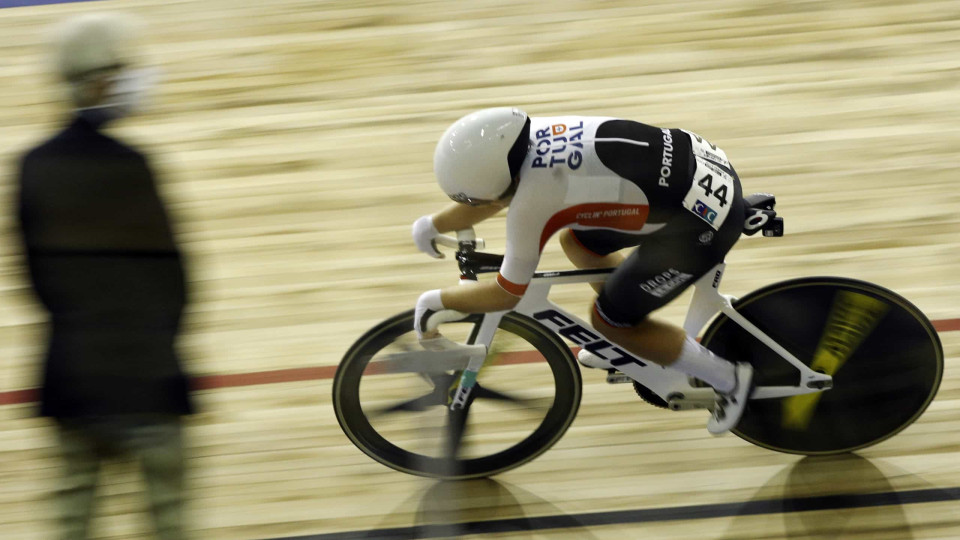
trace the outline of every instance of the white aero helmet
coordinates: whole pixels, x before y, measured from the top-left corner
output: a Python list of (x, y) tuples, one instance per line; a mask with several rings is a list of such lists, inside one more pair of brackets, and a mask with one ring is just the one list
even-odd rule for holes
[(479, 110), (460, 118), (447, 129), (436, 146), (434, 157), (434, 171), (441, 189), (452, 199), (463, 204), (478, 205), (494, 201), (509, 196), (516, 187), (515, 180), (529, 148), (530, 121), (526, 113), (515, 108), (502, 107)]

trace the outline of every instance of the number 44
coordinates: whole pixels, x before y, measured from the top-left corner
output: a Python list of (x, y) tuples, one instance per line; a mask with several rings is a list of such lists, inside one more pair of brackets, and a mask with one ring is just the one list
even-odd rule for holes
[(698, 181), (698, 185), (703, 188), (705, 193), (708, 197), (712, 195), (719, 201), (721, 208), (727, 204), (728, 188), (726, 184), (721, 184), (719, 188), (714, 191), (713, 188), (713, 175), (708, 174)]

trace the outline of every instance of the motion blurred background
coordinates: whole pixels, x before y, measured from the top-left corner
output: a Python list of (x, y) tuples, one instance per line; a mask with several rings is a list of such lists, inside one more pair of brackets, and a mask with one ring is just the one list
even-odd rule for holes
[[(544, 2), (133, 0), (70, 3), (0, 9), (0, 193), (7, 211), (0, 212), (0, 529), (4, 538), (46, 539), (52, 529), (46, 497), (55, 486), (57, 459), (46, 420), (35, 418), (30, 389), (37, 386), (43, 318), (27, 287), (12, 213), (15, 156), (59, 127), (66, 114), (45, 46), (50, 25), (74, 13), (114, 10), (130, 12), (146, 22), (145, 46), (162, 76), (150, 110), (114, 129), (151, 154), (191, 267), (193, 300), (181, 346), (203, 411), (190, 420), (191, 509), (198, 538), (258, 539), (475, 520), (746, 501), (793, 496), (960, 486), (958, 348), (960, 198), (955, 171), (960, 129), (960, 1), (556, 1)], [(941, 325), (948, 369), (937, 400), (915, 426), (875, 448), (819, 464), (755, 448), (734, 437), (707, 439), (702, 413), (663, 413), (643, 405), (627, 386), (607, 387), (599, 374), (587, 373), (580, 417), (559, 445), (535, 462), (495, 479), (450, 485), (400, 475), (365, 457), (342, 434), (331, 411), (329, 376), (350, 343), (380, 319), (413, 306), (419, 292), (457, 279), (452, 258), (434, 262), (416, 251), (409, 234), (412, 221), (448, 203), (431, 176), (433, 147), (447, 124), (475, 108), (514, 105), (535, 116), (562, 114), (610, 115), (695, 131), (724, 148), (743, 180), (745, 192), (773, 191), (788, 232), (782, 239), (743, 238), (729, 258), (724, 291), (737, 296), (777, 280), (810, 275), (841, 275), (875, 282), (903, 294)], [(547, 537), (762, 538), (794, 537), (949, 538), (960, 536), (954, 501), (901, 507), (508, 533), (505, 537)], [(148, 538), (136, 477), (122, 463), (103, 488), (97, 538)], [(557, 289), (554, 300), (584, 314), (592, 293), (584, 286)], [(504, 248), (502, 215), (477, 228), (493, 252)], [(555, 240), (547, 247), (541, 268), (568, 268)], [(685, 295), (661, 315), (679, 322), (689, 297)]]

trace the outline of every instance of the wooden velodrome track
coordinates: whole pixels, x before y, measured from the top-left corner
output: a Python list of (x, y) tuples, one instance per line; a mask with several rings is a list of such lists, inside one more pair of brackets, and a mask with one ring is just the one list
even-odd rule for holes
[[(15, 155), (56, 128), (63, 115), (42, 48), (47, 25), (71, 13), (116, 9), (137, 13), (149, 26), (145, 41), (164, 74), (152, 111), (115, 129), (153, 154), (190, 263), (194, 297), (182, 345), (190, 371), (208, 387), (196, 393), (203, 412), (190, 419), (191, 510), (196, 539), (262, 539), (378, 529), (370, 537), (462, 536), (473, 534), (504, 538), (837, 538), (894, 539), (960, 538), (960, 324), (960, 241), (960, 195), (955, 168), (960, 142), (960, 1), (575, 1), (525, 2), (333, 1), (151, 0), (90, 2), (0, 10), (0, 177), (5, 203), (0, 262), (0, 536), (6, 540), (50, 538), (57, 460), (48, 422), (34, 417), (28, 389), (35, 387), (43, 319), (27, 289), (10, 210)], [(433, 145), (447, 124), (471, 109), (504, 104), (518, 105), (534, 115), (569, 113), (613, 115), (695, 130), (723, 146), (743, 177), (746, 191), (775, 191), (788, 233), (782, 239), (744, 238), (730, 256), (724, 291), (737, 296), (776, 280), (809, 275), (842, 275), (873, 281), (902, 293), (939, 323), (948, 364), (939, 396), (918, 422), (894, 438), (852, 456), (807, 460), (758, 449), (733, 436), (710, 438), (703, 413), (663, 413), (640, 402), (628, 386), (607, 386), (599, 373), (587, 373), (579, 419), (555, 448), (528, 465), (490, 480), (446, 484), (405, 476), (366, 458), (341, 432), (331, 411), (329, 374), (353, 339), (386, 316), (412, 306), (419, 292), (456, 279), (454, 264), (418, 255), (408, 234), (411, 221), (446, 204), (431, 175)], [(105, 478), (96, 526), (97, 538), (149, 538), (137, 481), (129, 464), (120, 464)], [(591, 292), (583, 286), (559, 288), (554, 299), (585, 314)], [(502, 216), (478, 228), (494, 251), (503, 247)], [(540, 267), (566, 267), (558, 246), (552, 242)], [(662, 314), (679, 322), (687, 296)]]

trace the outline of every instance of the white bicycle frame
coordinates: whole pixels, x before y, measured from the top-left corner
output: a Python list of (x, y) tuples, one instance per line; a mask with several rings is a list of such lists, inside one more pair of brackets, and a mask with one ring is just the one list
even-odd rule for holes
[[(665, 401), (671, 409), (676, 410), (713, 407), (716, 397), (714, 389), (704, 386), (693, 386), (688, 376), (679, 371), (661, 366), (630, 353), (605, 338), (588, 323), (553, 303), (547, 297), (552, 286), (562, 284), (601, 282), (607, 278), (613, 269), (556, 272), (538, 272), (531, 281), (522, 299), (512, 311), (531, 317), (559, 335), (599, 356), (612, 362), (616, 369), (650, 390)], [(737, 312), (732, 305), (736, 298), (719, 293), (719, 287), (726, 265), (721, 262), (694, 283), (695, 291), (683, 327), (689, 336), (697, 336), (703, 328), (719, 311), (796, 368), (799, 373), (798, 384), (794, 386), (756, 386), (750, 399), (769, 399), (824, 391), (832, 387), (832, 376), (814, 371)], [(508, 311), (485, 313), (473, 345), (463, 346), (460, 351), (468, 353), (469, 358), (451, 407), (458, 408), (465, 404), (501, 320)], [(446, 245), (458, 246), (457, 240), (447, 237), (438, 242)], [(446, 316), (434, 321), (428, 321), (429, 326), (436, 327)], [(470, 239), (460, 234), (460, 240)]]

